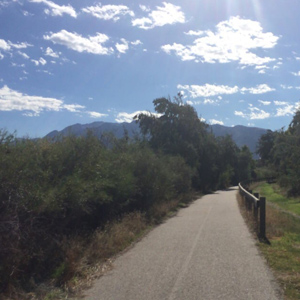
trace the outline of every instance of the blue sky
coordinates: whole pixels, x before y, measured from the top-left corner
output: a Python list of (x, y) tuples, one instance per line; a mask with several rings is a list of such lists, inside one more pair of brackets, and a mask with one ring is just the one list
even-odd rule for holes
[(161, 97), (172, 97), (181, 91), (185, 101), (196, 109), (200, 117), (210, 124), (255, 126), (275, 130), (288, 126), (300, 102), (300, 37), (299, 0), (251, 0), (143, 1), (100, 1), (0, 0), (0, 128), (5, 128), (10, 132), (16, 130), (18, 136), (42, 137), (52, 130), (60, 130), (67, 126), (77, 123), (85, 124), (97, 121), (112, 122), (129, 122), (137, 112), (146, 111), (153, 112), (153, 99)]

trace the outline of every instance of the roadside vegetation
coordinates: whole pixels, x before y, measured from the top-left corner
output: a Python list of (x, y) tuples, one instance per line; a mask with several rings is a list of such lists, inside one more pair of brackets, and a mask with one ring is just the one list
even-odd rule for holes
[[(258, 145), (258, 153), (261, 158), (257, 165), (256, 173), (259, 178), (276, 176), (277, 180), (277, 184), (259, 183), (255, 183), (251, 186), (252, 192), (257, 192), (267, 200), (266, 219), (266, 235), (271, 244), (260, 243), (259, 246), (266, 259), (282, 286), (285, 294), (285, 299), (293, 300), (300, 299), (300, 191), (300, 110), (295, 115), (287, 130), (282, 129), (276, 132), (269, 131), (260, 138)], [(238, 196), (240, 206), (250, 228), (255, 228), (252, 219), (243, 208), (240, 197)]]
[(4, 130), (0, 132), (0, 297), (10, 299), (56, 299), (82, 287), (94, 276), (90, 271), (94, 270), (95, 277), (109, 266), (111, 257), (124, 249), (180, 206), (184, 206), (191, 200), (194, 193), (204, 193), (218, 189), (223, 189), (251, 177), (254, 166), (251, 153), (247, 147), (239, 149), (230, 137), (215, 138), (207, 129), (207, 125), (201, 121), (192, 107), (182, 102), (180, 94), (172, 100), (164, 98), (154, 100), (154, 106), (158, 115), (143, 114), (136, 116), (136, 120), (140, 125), (143, 135), (131, 140), (125, 134), (124, 138), (117, 140), (108, 134), (99, 139), (90, 133), (83, 137), (60, 137), (54, 140), (40, 139), (36, 140), (20, 139)]
[(286, 299), (292, 300), (296, 299), (300, 299), (300, 263), (299, 259), (300, 255), (300, 216), (299, 212), (300, 202), (300, 198), (295, 198), (287, 197), (287, 192), (277, 184), (260, 183), (253, 186), (253, 190), (260, 193), (260, 195), (266, 197), (267, 201), (266, 218), (266, 234), (271, 244), (260, 243), (259, 246), (267, 261), (270, 266), (274, 271), (275, 275), (283, 288)]

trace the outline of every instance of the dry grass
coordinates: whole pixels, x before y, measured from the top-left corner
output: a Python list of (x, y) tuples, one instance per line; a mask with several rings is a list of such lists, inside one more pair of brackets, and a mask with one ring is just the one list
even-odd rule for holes
[[(284, 212), (280, 209), (270, 203), (267, 202), (266, 213), (266, 235), (271, 244), (261, 243), (260, 242), (259, 247), (262, 253), (265, 257), (269, 265), (273, 270), (276, 277), (284, 290), (285, 299), (291, 300), (300, 299), (300, 220), (296, 218), (292, 215)], [(241, 196), (239, 194), (237, 197), (241, 212), (244, 217), (247, 224), (252, 232), (254, 232), (254, 223), (251, 215), (246, 210)]]
[(97, 230), (89, 236), (65, 237), (60, 243), (60, 247), (64, 253), (64, 260), (56, 269), (52, 275), (52, 280), (38, 284), (32, 281), (32, 285), (29, 289), (30, 293), (15, 289), (5, 300), (17, 300), (21, 299), (28, 300), (32, 300), (81, 299), (80, 295), (82, 291), (91, 286), (94, 280), (113, 268), (113, 261), (117, 256), (131, 247), (151, 230), (152, 228), (166, 219), (175, 215), (179, 208), (186, 207), (194, 199), (199, 198), (199, 195), (195, 195), (189, 194), (184, 198), (158, 203), (154, 205), (146, 215), (140, 212), (133, 212), (123, 216), (121, 219), (107, 224), (104, 228)]
[(246, 223), (247, 224), (249, 229), (253, 235), (257, 235), (257, 225), (253, 217), (253, 213), (248, 211), (246, 208), (244, 200), (242, 196), (241, 196), (238, 192), (236, 196), (241, 213)]
[[(181, 203), (179, 199), (160, 203), (154, 205), (147, 217), (140, 212), (135, 212), (125, 215), (120, 220), (108, 224), (102, 229), (95, 231), (91, 236), (87, 237), (80, 236), (71, 238), (66, 238), (61, 242), (61, 246), (64, 250), (65, 256), (64, 262), (57, 268), (53, 274), (53, 279), (49, 282), (34, 286), (34, 292), (26, 294), (23, 293), (13, 298), (7, 298), (7, 300), (16, 299), (33, 300), (80, 299), (80, 293), (85, 289), (91, 286), (94, 280), (113, 268), (113, 262), (116, 256), (128, 249), (148, 232), (154, 226), (160, 223), (167, 218), (174, 216), (179, 208), (188, 206), (186, 203), (191, 201), (192, 197), (190, 194), (186, 199), (190, 199)], [(60, 289), (54, 286), (60, 286)]]

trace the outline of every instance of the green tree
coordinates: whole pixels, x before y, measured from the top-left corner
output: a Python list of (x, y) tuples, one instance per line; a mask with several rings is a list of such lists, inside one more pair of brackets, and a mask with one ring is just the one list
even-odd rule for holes
[(268, 130), (267, 133), (261, 136), (258, 142), (257, 149), (257, 153), (260, 157), (263, 163), (266, 164), (269, 162), (272, 162), (273, 158), (272, 156), (273, 154), (273, 149), (275, 141), (276, 135), (276, 133), (270, 130)]
[(141, 130), (144, 135), (150, 135), (150, 143), (153, 148), (167, 154), (182, 156), (190, 166), (196, 166), (199, 158), (199, 150), (203, 141), (203, 137), (207, 134), (206, 129), (207, 125), (205, 123), (201, 122), (196, 112), (192, 106), (183, 103), (180, 94), (172, 100), (165, 98), (160, 98), (153, 101), (157, 115), (151, 114), (140, 114), (135, 117), (140, 126)]

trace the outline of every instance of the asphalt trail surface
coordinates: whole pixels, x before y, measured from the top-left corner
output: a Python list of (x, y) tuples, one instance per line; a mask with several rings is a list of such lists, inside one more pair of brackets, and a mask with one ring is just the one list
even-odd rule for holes
[(282, 299), (281, 292), (265, 262), (259, 253), (254, 240), (249, 232), (239, 211), (236, 199), (237, 188), (233, 188), (228, 191), (220, 191), (197, 200), (187, 208), (181, 209), (178, 214), (153, 230), (132, 248), (114, 261), (114, 268), (96, 281), (91, 289), (86, 291), (84, 299), (93, 300), (169, 300), (214, 299), (230, 300), (237, 299), (241, 300), (248, 299), (262, 300), (275, 299)]

